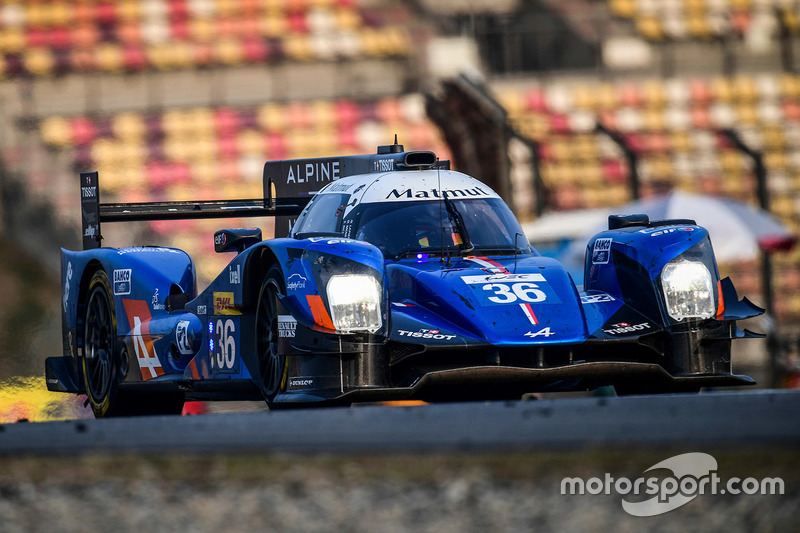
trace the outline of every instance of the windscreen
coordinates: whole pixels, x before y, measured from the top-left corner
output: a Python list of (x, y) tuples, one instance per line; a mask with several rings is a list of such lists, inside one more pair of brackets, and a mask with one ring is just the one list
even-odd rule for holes
[(515, 241), (518, 253), (528, 253), (529, 246), (517, 220), (502, 200), (498, 198), (483, 199), (453, 199), (449, 211), (442, 201), (428, 201), (393, 203), (366, 203), (356, 207), (345, 218), (343, 225), (345, 236), (369, 242), (381, 249), (385, 257), (392, 259), (420, 253), (435, 254), (444, 251), (450, 253), (468, 249), (475, 252), (514, 253)]

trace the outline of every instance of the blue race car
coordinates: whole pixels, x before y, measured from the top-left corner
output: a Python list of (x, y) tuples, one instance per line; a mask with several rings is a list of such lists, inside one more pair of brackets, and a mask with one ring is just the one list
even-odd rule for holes
[[(86, 394), (96, 417), (153, 413), (180, 413), (184, 400), (264, 399), (270, 407), (413, 399), (432, 401), (515, 398), (531, 392), (585, 390), (613, 384), (620, 393), (690, 391), (703, 387), (751, 384), (751, 378), (731, 374), (730, 340), (758, 335), (736, 329), (735, 321), (755, 316), (764, 311), (737, 295), (729, 279), (720, 280), (708, 232), (689, 220), (650, 221), (645, 215), (609, 216), (609, 229), (589, 240), (585, 263), (585, 288), (579, 290), (563, 266), (531, 248), (512, 212), (493, 190), (425, 151), (407, 151), (395, 143), (369, 155), (268, 162), (264, 169), (264, 197), (256, 200), (122, 204), (100, 204), (97, 172), (81, 174), (84, 251), (62, 251), (63, 301), (63, 355), (45, 361), (49, 390)], [(182, 250), (163, 247), (100, 248), (101, 222), (165, 219), (242, 217), (276, 216), (276, 238), (264, 241), (258, 228), (221, 229), (213, 235), (216, 252), (235, 254), (226, 268), (203, 292), (197, 292), (193, 260)]]

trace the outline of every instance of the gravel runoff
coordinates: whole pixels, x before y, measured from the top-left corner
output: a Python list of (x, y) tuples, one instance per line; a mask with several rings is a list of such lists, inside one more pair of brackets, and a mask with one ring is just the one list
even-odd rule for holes
[(620, 495), (562, 495), (560, 485), (564, 476), (603, 477), (605, 473), (634, 480), (652, 465), (684, 450), (642, 451), (512, 452), (505, 454), (416, 454), (350, 457), (330, 455), (240, 455), (145, 457), (84, 456), (51, 458), (0, 457), (0, 532), (56, 531), (61, 532), (205, 532), (238, 531), (434, 532), (543, 531), (691, 531), (760, 532), (797, 530), (800, 505), (800, 455), (794, 450), (722, 451), (716, 454), (720, 479), (735, 477), (781, 477), (785, 482), (785, 495), (701, 495), (682, 507), (656, 517), (634, 517), (623, 512)]

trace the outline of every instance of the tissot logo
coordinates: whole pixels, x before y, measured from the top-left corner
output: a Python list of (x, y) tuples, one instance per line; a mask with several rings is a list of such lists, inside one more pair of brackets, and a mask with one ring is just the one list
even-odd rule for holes
[(377, 171), (392, 171), (394, 168), (394, 161), (391, 159), (383, 159), (374, 161), (374, 169), (377, 173)]
[(398, 335), (403, 336), (426, 339), (443, 340), (450, 340), (456, 337), (456, 335), (448, 334), (443, 334), (437, 329), (421, 329), (415, 332), (406, 330), (398, 330)]
[(449, 198), (487, 196), (491, 195), (479, 187), (475, 187), (468, 189), (448, 189), (440, 191), (436, 189), (424, 190), (405, 189), (403, 190), (393, 189), (386, 197), (386, 199), (397, 199), (404, 198), (408, 199), (415, 198), (421, 199), (430, 198), (442, 198), (446, 195)]
[(633, 325), (626, 322), (620, 322), (612, 325), (610, 329), (604, 329), (603, 331), (608, 334), (612, 335), (636, 332), (651, 328), (650, 323), (642, 323)]

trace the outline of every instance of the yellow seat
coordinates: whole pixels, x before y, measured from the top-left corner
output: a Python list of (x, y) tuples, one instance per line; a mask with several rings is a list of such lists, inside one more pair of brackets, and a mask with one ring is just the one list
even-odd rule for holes
[(643, 37), (651, 41), (662, 41), (665, 36), (664, 28), (660, 19), (654, 16), (643, 16), (636, 19), (636, 29)]
[(221, 64), (229, 66), (235, 66), (241, 64), (243, 61), (243, 50), (240, 42), (231, 38), (227, 39), (221, 39), (215, 43), (214, 48), (218, 59)]
[(595, 92), (593, 87), (588, 85), (576, 85), (571, 89), (573, 105), (576, 109), (587, 110), (594, 110), (597, 106), (597, 100), (595, 96)]
[(744, 76), (739, 76), (733, 81), (734, 95), (737, 101), (744, 103), (752, 103), (757, 99), (758, 93), (756, 88), (755, 81), (752, 77)]
[(55, 63), (55, 59), (50, 49), (42, 47), (28, 49), (24, 55), (24, 63), (26, 70), (35, 76), (47, 76), (52, 74)]
[(612, 13), (617, 16), (630, 19), (636, 15), (637, 9), (634, 0), (610, 0), (609, 7)]
[(690, 36), (700, 39), (709, 39), (712, 34), (712, 29), (704, 13), (698, 12), (689, 15), (686, 24)]
[(39, 129), (42, 139), (48, 144), (57, 148), (65, 148), (71, 146), (71, 142), (70, 125), (67, 119), (59, 116), (54, 116), (43, 120), (40, 124)]

